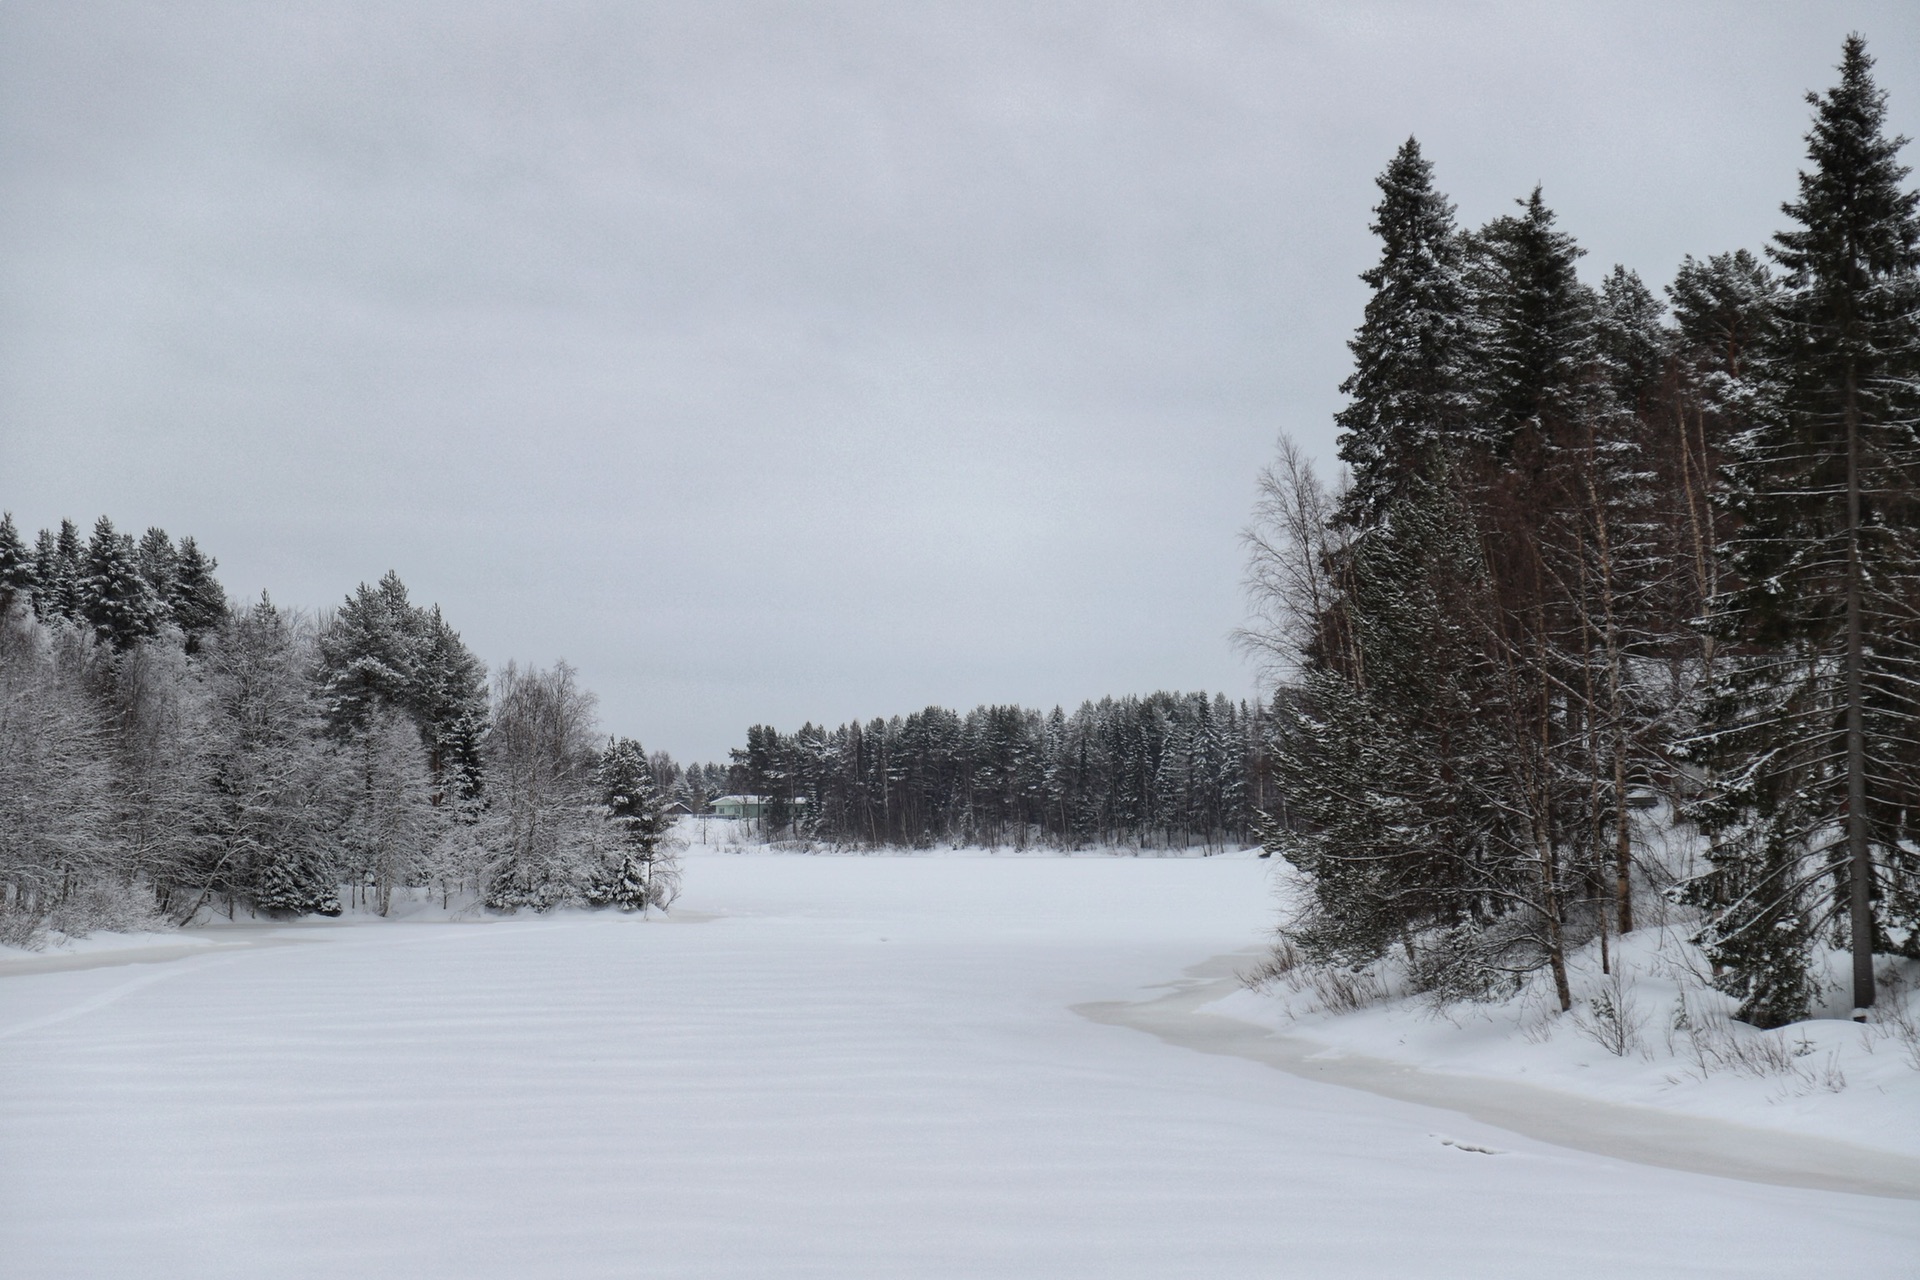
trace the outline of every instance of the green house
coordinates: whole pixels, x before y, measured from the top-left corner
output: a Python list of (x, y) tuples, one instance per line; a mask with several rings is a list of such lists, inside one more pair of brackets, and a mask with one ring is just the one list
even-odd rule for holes
[(727, 795), (716, 797), (710, 804), (714, 815), (722, 818), (755, 820), (760, 818), (770, 802), (769, 798), (755, 795)]
[[(774, 803), (771, 797), (752, 795), (726, 795), (715, 798), (711, 803), (711, 811), (714, 816), (734, 819), (759, 820)], [(788, 803), (791, 810), (804, 810), (809, 806), (806, 797), (798, 797)]]

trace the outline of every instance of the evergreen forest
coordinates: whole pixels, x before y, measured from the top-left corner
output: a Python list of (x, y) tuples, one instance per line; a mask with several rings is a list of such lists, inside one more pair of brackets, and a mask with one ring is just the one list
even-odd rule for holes
[(749, 728), (746, 748), (734, 750), (730, 786), (770, 801), (763, 821), (770, 832), (842, 845), (921, 847), (936, 845), (1171, 848), (1215, 848), (1247, 844), (1271, 798), (1264, 756), (1266, 709), (1220, 695), (1160, 693), (1085, 703), (1071, 714), (1009, 706), (982, 706), (964, 715), (937, 706), (906, 716), (827, 729), (809, 724), (787, 736), (766, 725)]
[[(1747, 1021), (1767, 1028), (1809, 1016), (1829, 983), (1826, 956), (1844, 955), (1856, 1011), (1875, 1002), (1875, 955), (1920, 955), (1920, 211), (1862, 39), (1846, 41), (1837, 85), (1812, 96), (1805, 167), (1771, 244), (1689, 257), (1660, 289), (1619, 265), (1583, 281), (1580, 248), (1536, 188), (1482, 227), (1461, 226), (1418, 142), (1408, 139), (1382, 173), (1372, 229), (1380, 245), (1338, 420), (1342, 480), (1323, 485), (1298, 447), (1283, 440), (1247, 540), (1257, 622), (1245, 638), (1282, 677), (1272, 720), (1272, 770), (1289, 811), (1266, 822), (1263, 843), (1301, 869), (1311, 892), (1283, 930), (1282, 948), (1332, 971), (1392, 962), (1439, 1001), (1502, 998), (1541, 970), (1569, 1009), (1568, 951), (1634, 930), (1652, 906), (1684, 910), (1721, 986)], [(1675, 823), (1698, 836), (1704, 856), (1676, 869), (1640, 856), (1642, 822)]]

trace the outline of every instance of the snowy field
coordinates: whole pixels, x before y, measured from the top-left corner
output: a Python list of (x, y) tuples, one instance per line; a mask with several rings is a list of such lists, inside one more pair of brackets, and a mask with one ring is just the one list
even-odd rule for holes
[(1271, 919), (1270, 864), (1250, 858), (816, 857), (712, 853), (688, 858), (683, 902), (669, 921), (580, 914), (481, 922), (435, 919), (212, 928), (182, 939), (0, 963), (0, 1273), (25, 1277), (429, 1276), (996, 1277), (1738, 1276), (1913, 1275), (1920, 1252), (1920, 1203), (1679, 1172), (1546, 1143), (1447, 1111), (1282, 1072), (1231, 1053), (1200, 1053), (1112, 1021), (1171, 994), (1213, 995), (1204, 961), (1259, 946)]

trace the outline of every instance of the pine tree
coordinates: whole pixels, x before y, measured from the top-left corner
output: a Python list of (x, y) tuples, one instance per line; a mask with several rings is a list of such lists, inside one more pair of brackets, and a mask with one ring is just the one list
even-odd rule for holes
[(1575, 264), (1584, 253), (1570, 235), (1554, 228), (1555, 217), (1537, 188), (1519, 204), (1523, 212), (1496, 219), (1475, 235), (1470, 281), (1477, 326), (1475, 434), (1500, 457), (1509, 457), (1523, 435), (1536, 437), (1575, 417), (1582, 382), (1594, 356), (1593, 295), (1578, 281)]
[(1722, 627), (1735, 648), (1721, 682), (1707, 746), (1726, 786), (1705, 811), (1716, 838), (1715, 872), (1695, 891), (1718, 909), (1705, 937), (1748, 1018), (1765, 1026), (1805, 1016), (1814, 984), (1806, 949), (1831, 924), (1853, 950), (1853, 1004), (1862, 1011), (1874, 1002), (1873, 951), (1891, 946), (1894, 932), (1912, 949), (1920, 919), (1903, 918), (1915, 900), (1911, 818), (1920, 799), (1920, 698), (1920, 441), (1920, 194), (1900, 186), (1909, 171), (1895, 161), (1905, 139), (1884, 134), (1885, 94), (1874, 85), (1864, 42), (1854, 35), (1845, 43), (1838, 86), (1808, 97), (1816, 112), (1797, 200), (1782, 207), (1795, 226), (1778, 234), (1770, 252), (1785, 272), (1777, 329), (1769, 345), (1776, 395), (1754, 426), (1733, 441), (1728, 508), (1740, 524), (1726, 555), (1740, 583), (1718, 603)]
[(5, 618), (18, 602), (25, 603), (31, 600), (37, 580), (32, 556), (23, 542), (10, 512), (0, 513), (0, 618)]
[(634, 910), (669, 906), (678, 891), (677, 863), (663, 846), (668, 824), (664, 798), (641, 745), (628, 738), (611, 739), (598, 764), (595, 777), (611, 834), (611, 845), (588, 880), (584, 894), (590, 903)]
[(1727, 413), (1752, 412), (1757, 384), (1752, 381), (1754, 353), (1763, 350), (1775, 329), (1780, 284), (1763, 261), (1745, 250), (1715, 255), (1702, 262), (1687, 255), (1667, 291), (1672, 308), (1679, 355), (1713, 409)]
[(227, 618), (228, 606), (225, 592), (214, 576), (218, 561), (202, 553), (194, 538), (187, 536), (180, 540), (174, 567), (175, 574), (170, 602), (172, 620), (183, 631), (187, 652), (196, 653), (209, 635), (217, 631)]
[(173, 603), (176, 592), (179, 555), (167, 533), (158, 527), (150, 527), (139, 541), (136, 552), (136, 563), (141, 576), (146, 582), (158, 604), (159, 615), (164, 622), (173, 622)]
[(1340, 456), (1352, 469), (1352, 481), (1340, 507), (1341, 518), (1355, 525), (1375, 524), (1388, 503), (1429, 463), (1433, 448), (1447, 446), (1463, 424), (1466, 406), (1460, 382), (1469, 340), (1461, 245), (1453, 224), (1453, 206), (1433, 186), (1433, 168), (1411, 136), (1376, 181), (1383, 195), (1371, 228), (1381, 241), (1381, 261), (1361, 276), (1372, 290), (1360, 328), (1349, 342), (1356, 367), (1340, 388), (1350, 401), (1335, 418), (1341, 430)]
[(1651, 410), (1667, 373), (1670, 357), (1670, 334), (1663, 321), (1665, 307), (1634, 271), (1616, 264), (1602, 285), (1597, 302), (1595, 330), (1600, 352), (1617, 403), (1626, 414), (1643, 414)]
[(44, 528), (38, 531), (32, 557), (32, 584), (30, 590), (30, 601), (34, 615), (41, 622), (50, 624), (56, 615), (54, 578), (58, 571), (59, 558), (55, 536), (51, 531)]
[(437, 802), (470, 808), (480, 793), (479, 745), (486, 723), (486, 671), (444, 619), (437, 605), (427, 610), (413, 605), (397, 573), (389, 571), (375, 587), (364, 583), (348, 598), (319, 640), (327, 715), (332, 728), (343, 740), (352, 737), (383, 709), (396, 709), (409, 716), (426, 748)]
[(99, 517), (86, 551), (80, 587), (81, 615), (116, 651), (124, 651), (156, 633), (159, 623), (159, 603), (139, 569), (136, 549), (131, 539), (117, 533), (108, 517)]
[(421, 651), (424, 639), (421, 620), (396, 572), (389, 571), (376, 586), (361, 583), (354, 594), (348, 597), (318, 643), (324, 671), (326, 712), (331, 726), (341, 734), (360, 728), (379, 707), (403, 707), (412, 712), (419, 700)]
[(36, 615), (42, 622), (51, 622), (57, 618), (80, 622), (80, 613), (83, 552), (77, 527), (69, 520), (62, 520), (58, 534), (43, 529), (38, 534), (34, 556), (33, 604)]
[(477, 804), (483, 781), (480, 747), (485, 732), (487, 711), (487, 667), (463, 643), (460, 636), (445, 621), (437, 604), (421, 617), (422, 642), (419, 648), (418, 683), (411, 700), (428, 750), (428, 765), (441, 803), (452, 802), (455, 808)]
[[(1691, 573), (1683, 608), (1687, 617), (1705, 617), (1709, 601), (1719, 593), (1721, 474), (1730, 435), (1762, 414), (1771, 386), (1762, 354), (1772, 345), (1778, 319), (1778, 282), (1763, 262), (1745, 250), (1712, 256), (1703, 263), (1686, 257), (1667, 292), (1673, 308), (1675, 353), (1681, 381), (1673, 405), (1674, 432), (1669, 438), (1671, 485), (1679, 500), (1674, 513), (1675, 535), (1683, 562)], [(1710, 628), (1698, 628), (1702, 662), (1710, 667), (1717, 641)]]

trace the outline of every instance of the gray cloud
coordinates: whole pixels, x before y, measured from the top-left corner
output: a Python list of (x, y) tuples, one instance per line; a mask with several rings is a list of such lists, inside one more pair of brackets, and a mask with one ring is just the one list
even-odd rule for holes
[(1156, 687), (1253, 688), (1224, 637), (1240, 618), (1236, 533), (1276, 431), (1290, 429), (1328, 455), (1346, 337), (1359, 314), (1373, 176), (1402, 137), (1417, 132), (1469, 222), (1491, 217), (1538, 180), (1599, 271), (1617, 259), (1663, 281), (1681, 255), (1763, 243), (1800, 160), (1804, 89), (1826, 86), (1845, 30), (1865, 30), (1907, 131), (1920, 131), (1920, 16), (1908, 5), (979, 4), (133, 5), (31, 0), (0, 6), (0, 492), (27, 526), (100, 513), (201, 536), (233, 589), (321, 607), (392, 566), (492, 660), (571, 658), (602, 697), (606, 725), (687, 756), (718, 756), (752, 720), (840, 719), (988, 699), (1044, 704)]

